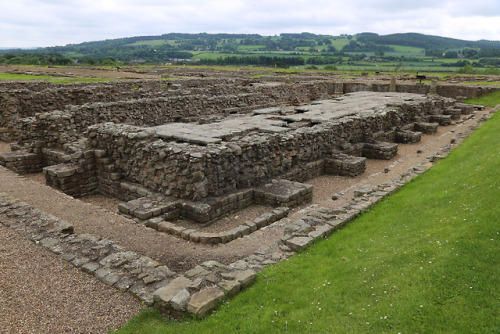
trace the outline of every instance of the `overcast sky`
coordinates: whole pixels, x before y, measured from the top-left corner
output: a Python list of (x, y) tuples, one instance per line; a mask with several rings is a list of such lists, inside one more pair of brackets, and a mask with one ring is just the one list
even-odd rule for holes
[(403, 32), (413, 32), (469, 40), (500, 40), (500, 0), (346, 0), (147, 0), (0, 0), (0, 47), (20, 47), (51, 46), (124, 37), (155, 35), (173, 32), (196, 33), (256, 33), (267, 36), (285, 32), (294, 33), (307, 32), (334, 35), (373, 32), (380, 34)]

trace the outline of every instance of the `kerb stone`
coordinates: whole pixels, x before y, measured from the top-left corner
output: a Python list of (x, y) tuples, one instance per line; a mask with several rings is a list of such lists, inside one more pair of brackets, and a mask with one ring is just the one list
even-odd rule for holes
[(196, 293), (192, 296), (187, 306), (187, 311), (194, 315), (199, 317), (203, 317), (222, 303), (225, 295), (223, 290), (221, 288), (214, 286), (203, 290)]
[(312, 238), (308, 237), (296, 237), (289, 239), (285, 242), (286, 246), (287, 246), (294, 251), (298, 251), (302, 250), (307, 247), (312, 240)]
[(172, 306), (170, 302), (181, 290), (186, 289), (192, 284), (191, 280), (183, 276), (181, 276), (171, 281), (168, 285), (163, 287), (156, 290), (153, 294), (153, 302), (155, 306), (161, 309), (166, 311), (170, 310)]

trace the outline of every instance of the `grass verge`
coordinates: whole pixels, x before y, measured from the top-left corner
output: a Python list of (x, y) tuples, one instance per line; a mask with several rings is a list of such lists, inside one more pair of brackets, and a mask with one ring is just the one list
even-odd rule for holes
[(116, 79), (96, 78), (68, 78), (64, 77), (44, 76), (32, 75), (20, 74), (0, 73), (0, 80), (19, 80), (23, 81), (38, 80), (42, 80), (54, 83), (60, 84), (79, 83), (106, 82), (113, 81), (117, 81)]
[(496, 91), (483, 97), (475, 99), (470, 98), (466, 100), (466, 103), (473, 104), (480, 104), (489, 107), (493, 107), (500, 103), (500, 89)]
[(500, 139), (500, 114), (497, 113), (445, 159), (437, 162), (435, 167), (401, 188), (399, 192), (385, 200), (340, 231), (287, 261), (267, 268), (261, 273), (253, 286), (224, 304), (212, 315), (201, 321), (188, 317), (181, 322), (176, 321), (164, 322), (156, 311), (147, 310), (132, 320), (117, 333), (500, 333), (500, 255), (499, 251), (500, 231)]

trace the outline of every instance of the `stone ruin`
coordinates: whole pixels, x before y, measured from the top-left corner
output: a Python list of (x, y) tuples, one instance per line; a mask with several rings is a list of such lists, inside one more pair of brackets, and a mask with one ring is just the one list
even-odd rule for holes
[[(119, 211), (164, 232), (170, 233), (194, 242), (224, 243), (281, 219), (291, 208), (311, 201), (313, 187), (307, 184), (308, 179), (325, 174), (355, 176), (364, 172), (366, 159), (390, 159), (397, 154), (398, 143), (417, 143), (423, 134), (436, 132), (438, 125), (445, 125), (472, 111), (473, 107), (440, 95), (479, 96), (490, 91), (476, 87), (396, 84), (333, 81), (329, 78), (297, 77), (291, 82), (280, 77), (265, 77), (255, 79), (213, 78), (60, 85), (39, 83), (5, 84), (0, 85), (0, 138), (11, 143), (12, 152), (0, 153), (0, 164), (21, 174), (43, 172), (48, 184), (76, 198), (101, 193), (122, 200)], [(207, 224), (226, 215), (248, 207), (253, 204), (264, 204), (274, 209), (248, 226), (210, 236), (178, 227), (172, 221), (181, 216), (198, 224)]]
[[(207, 77), (196, 79), (191, 77), (174, 81), (145, 81), (63, 85), (0, 83), (0, 138), (11, 143), (12, 152), (0, 153), (0, 165), (22, 174), (43, 172), (48, 184), (74, 197), (82, 197), (99, 193), (120, 199), (119, 211), (152, 228), (194, 242), (209, 244), (226, 243), (249, 234), (287, 216), (291, 208), (312, 201), (312, 187), (307, 180), (325, 174), (355, 177), (365, 171), (366, 159), (392, 159), (397, 153), (399, 143), (417, 143), (422, 135), (435, 133), (440, 125), (446, 125), (473, 111), (477, 107), (458, 103), (452, 96), (479, 97), (495, 89), (466, 86), (356, 82), (322, 77), (263, 77), (258, 79)], [(148, 258), (124, 249), (111, 241), (84, 234), (74, 235), (72, 226), (23, 203), (0, 195), (0, 208), (4, 213), (14, 209), (11, 226), (100, 280), (121, 290), (130, 292), (148, 304), (170, 312), (189, 312), (202, 316), (222, 301), (225, 295), (232, 296), (252, 282), (258, 269), (287, 257), (344, 225), (358, 213), (396, 190), (401, 181), (358, 191), (359, 196), (371, 196), (369, 201), (359, 200), (350, 206), (333, 210), (321, 208), (288, 225), (279, 243), (258, 250), (254, 255), (226, 266), (214, 261), (208, 261), (180, 275)], [(219, 233), (204, 233), (175, 224), (180, 215), (202, 226), (254, 204), (266, 205), (270, 210), (254, 220)], [(32, 220), (44, 221), (42, 225), (31, 224)], [(423, 172), (424, 167), (416, 167), (415, 173)]]

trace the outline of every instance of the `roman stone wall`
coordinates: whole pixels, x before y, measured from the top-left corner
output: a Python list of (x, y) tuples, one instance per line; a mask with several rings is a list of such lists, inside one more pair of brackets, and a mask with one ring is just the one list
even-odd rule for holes
[[(86, 118), (90, 109), (95, 120), (96, 113), (100, 122), (108, 121), (123, 122), (130, 124), (147, 125), (137, 121), (141, 118), (145, 120), (158, 119), (157, 125), (160, 121), (167, 122), (171, 119), (178, 120), (190, 115), (245, 111), (243, 106), (250, 107), (254, 105), (261, 107), (275, 103), (296, 105), (340, 94), (361, 91), (373, 91), (382, 92), (389, 91), (389, 84), (349, 82), (337, 82), (322, 80), (312, 80), (291, 84), (285, 80), (280, 84), (264, 84), (255, 79), (221, 79), (202, 79), (147, 81), (135, 81), (104, 83), (57, 85), (46, 83), (18, 83), (0, 84), (0, 139), (9, 140), (16, 138), (19, 130), (19, 120), (39, 113), (68, 110), (78, 114), (78, 105), (82, 108), (81, 113), (86, 115), (76, 115), (75, 122), (80, 123), (79, 118)], [(437, 88), (437, 94), (448, 97), (464, 96), (469, 97), (479, 97), (498, 89), (494, 87), (481, 87), (440, 84)], [(430, 84), (409, 84), (403, 83), (396, 86), (396, 91), (424, 94), (430, 93)], [(132, 108), (131, 104), (136, 104), (138, 108)], [(133, 115), (122, 115), (133, 111)]]
[[(62, 147), (65, 143), (78, 140), (89, 125), (105, 122), (110, 122), (144, 126), (153, 126), (178, 121), (194, 121), (203, 116), (222, 115), (235, 112), (248, 112), (255, 109), (272, 106), (278, 103), (289, 104), (298, 104), (329, 96), (335, 89), (332, 83), (307, 83), (296, 85), (262, 86), (242, 86), (245, 91), (254, 92), (234, 95), (228, 93), (241, 90), (240, 86), (231, 89), (229, 85), (221, 85), (219, 89), (211, 88), (210, 92), (217, 92), (226, 91), (224, 95), (213, 96), (207, 95), (183, 95), (172, 97), (146, 98), (104, 103), (95, 103), (80, 105), (71, 105), (62, 110), (36, 114), (35, 116), (23, 118), (11, 124), (10, 135), (14, 134), (22, 143), (32, 142), (38, 140), (45, 140), (48, 147)], [(190, 85), (199, 84), (191, 81)]]
[[(9, 120), (8, 135), (15, 137), (22, 152), (4, 158), (3, 163), (24, 172), (38, 171), (44, 166), (56, 166), (45, 170), (48, 182), (75, 196), (83, 196), (98, 191), (111, 194), (124, 193), (124, 200), (138, 198), (147, 192), (196, 201), (262, 185), (273, 178), (303, 181), (329, 170), (333, 154), (342, 153), (373, 158), (389, 159), (397, 153), (397, 145), (378, 141), (413, 143), (421, 139), (417, 124), (438, 123), (445, 126), (462, 114), (470, 113), (472, 106), (456, 105), (453, 100), (435, 96), (419, 102), (409, 99), (406, 103), (390, 106), (368, 116), (351, 116), (321, 123), (291, 124), (285, 133), (245, 132), (225, 138), (222, 144), (204, 146), (163, 140), (147, 127), (174, 122), (196, 121), (201, 124), (215, 122), (231, 113), (245, 113), (259, 108), (278, 105), (298, 105), (342, 94), (363, 91), (389, 92), (390, 86), (385, 84), (329, 81), (312, 78), (306, 82), (292, 83), (288, 80), (260, 82), (248, 79), (212, 79), (172, 81), (143, 81), (49, 87), (45, 84), (34, 84), (34, 92), (25, 88), (0, 91), (0, 116)], [(496, 88), (462, 87), (443, 86), (441, 94), (450, 94), (454, 92), (463, 96), (476, 96), (487, 93)], [(423, 84), (397, 84), (396, 91), (427, 93), (431, 86)], [(92, 157), (95, 150), (102, 152), (99, 158)], [(32, 154), (35, 158), (31, 164), (28, 159)], [(123, 192), (124, 186), (131, 191)]]
[[(238, 189), (253, 187), (264, 183), (268, 180), (291, 171), (296, 166), (331, 157), (333, 153), (341, 152), (361, 156), (366, 149), (363, 144), (372, 140), (371, 134), (381, 131), (386, 131), (414, 122), (424, 121), (429, 114), (436, 113), (446, 104), (451, 102), (445, 99), (430, 99), (423, 103), (407, 103), (400, 107), (391, 108), (381, 113), (364, 117), (351, 116), (335, 121), (326, 122), (310, 127), (302, 127), (283, 134), (252, 133), (223, 144), (202, 146), (185, 143), (166, 142), (158, 138), (154, 133), (139, 127), (108, 123), (91, 126), (88, 133), (90, 147), (108, 152), (115, 165), (124, 178), (159, 193), (173, 197), (197, 200), (210, 196), (218, 196)], [(370, 154), (379, 149), (379, 159), (385, 154), (394, 155), (393, 147), (370, 145)]]

